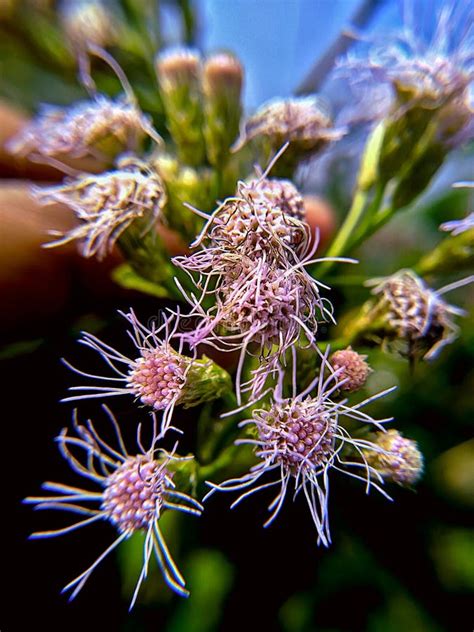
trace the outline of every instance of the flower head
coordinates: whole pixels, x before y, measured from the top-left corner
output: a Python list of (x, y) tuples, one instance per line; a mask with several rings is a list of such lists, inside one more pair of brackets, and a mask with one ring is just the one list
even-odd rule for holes
[(159, 139), (150, 121), (129, 98), (119, 98), (114, 100), (100, 94), (88, 101), (80, 101), (67, 108), (48, 105), (42, 107), (37, 116), (7, 143), (7, 148), (11, 153), (25, 156), (58, 157), (68, 156), (78, 158), (99, 153), (103, 151), (107, 153), (107, 148), (134, 149), (139, 139), (148, 134), (158, 143)]
[(60, 17), (65, 33), (75, 47), (85, 48), (89, 42), (102, 47), (106, 47), (117, 43), (119, 33), (114, 15), (102, 0), (63, 0), (60, 5)]
[(382, 475), (385, 480), (391, 481), (405, 486), (409, 486), (417, 482), (421, 475), (423, 470), (423, 456), (419, 450), (415, 441), (405, 438), (396, 429), (391, 429), (384, 433), (376, 433), (374, 441), (383, 450), (378, 452), (364, 452), (366, 458), (369, 464), (373, 467)]
[[(311, 244), (310, 228), (302, 219), (304, 203), (294, 186), (286, 180), (268, 179), (263, 175), (258, 179), (238, 185), (237, 195), (224, 201), (210, 217), (201, 234), (193, 245), (202, 247), (191, 255), (175, 258), (174, 263), (189, 273), (202, 296), (189, 296), (181, 289), (200, 319), (195, 331), (186, 336), (192, 346), (205, 342), (225, 351), (240, 350), (241, 354), (237, 376), (237, 394), (240, 399), (240, 374), (246, 353), (254, 353), (264, 360), (258, 372), (258, 379), (250, 382), (254, 396), (265, 381), (265, 374), (271, 374), (293, 344), (313, 344), (319, 320), (333, 320), (331, 303), (320, 296), (319, 287), (327, 288), (306, 272), (305, 266), (320, 260), (312, 258), (318, 246), (318, 240)], [(206, 311), (201, 304), (209, 293), (215, 298), (214, 306)], [(338, 261), (355, 262), (348, 259), (338, 259)]]
[(439, 140), (455, 143), (462, 142), (472, 134), (472, 82), (474, 75), (472, 48), (474, 42), (472, 28), (466, 26), (472, 18), (453, 3), (434, 16), (437, 23), (426, 38), (420, 37), (419, 32), (426, 31), (427, 22), (415, 31), (412, 24), (407, 24), (401, 32), (387, 34), (378, 42), (372, 44), (366, 57), (357, 52), (339, 61), (340, 70), (362, 80), (371, 79), (376, 82), (376, 88), (383, 82), (392, 87), (394, 99), (388, 99), (384, 114), (390, 109), (399, 117), (410, 111), (418, 113), (412, 116), (409, 124), (412, 128), (426, 119), (433, 120), (437, 116)]
[(412, 355), (420, 353), (426, 360), (435, 357), (442, 347), (451, 342), (457, 337), (458, 329), (453, 320), (453, 315), (465, 315), (462, 310), (445, 302), (442, 297), (445, 292), (473, 281), (473, 276), (435, 291), (427, 286), (416, 274), (409, 270), (402, 270), (387, 278), (370, 282), (375, 285), (373, 293), (379, 298), (369, 312), (373, 324), (381, 319), (383, 332), (382, 336), (387, 343), (394, 342), (402, 355)]
[(123, 315), (131, 326), (130, 336), (139, 354), (136, 358), (127, 357), (91, 334), (84, 333), (81, 343), (99, 353), (114, 373), (111, 377), (87, 374), (66, 363), (73, 370), (80, 375), (102, 382), (110, 382), (106, 387), (93, 385), (70, 387), (71, 392), (84, 393), (67, 397), (62, 401), (72, 401), (91, 398), (100, 398), (124, 395), (132, 395), (140, 402), (156, 411), (163, 411), (162, 430), (169, 428), (175, 406), (179, 404), (187, 408), (218, 398), (231, 386), (229, 375), (217, 365), (206, 357), (200, 359), (188, 357), (182, 354), (183, 339), (180, 338), (177, 352), (170, 344), (175, 338), (180, 322), (179, 316), (165, 316), (163, 323), (159, 326), (152, 324), (150, 328), (143, 325), (132, 312)]
[[(53, 495), (26, 498), (24, 502), (35, 505), (36, 509), (56, 509), (87, 517), (61, 529), (33, 533), (32, 538), (47, 538), (66, 534), (93, 523), (101, 521), (109, 522), (118, 532), (118, 537), (94, 563), (65, 587), (64, 591), (72, 589), (71, 600), (77, 595), (96, 567), (122, 542), (137, 532), (144, 534), (144, 561), (132, 599), (130, 608), (134, 606), (141, 584), (147, 577), (150, 559), (154, 553), (166, 583), (181, 596), (188, 596), (184, 580), (172, 559), (162, 534), (159, 523), (162, 512), (172, 509), (200, 516), (202, 507), (196, 500), (176, 488), (173, 478), (172, 462), (179, 458), (155, 446), (158, 439), (155, 420), (153, 420), (153, 434), (150, 448), (132, 456), (127, 452), (117, 421), (109, 410), (105, 409), (111, 421), (115, 436), (117, 447), (113, 447), (98, 435), (91, 421), (82, 426), (74, 419), (75, 436), (64, 429), (57, 439), (60, 451), (73, 470), (99, 487), (97, 491), (51, 482), (44, 483), (43, 488)], [(141, 445), (140, 429), (137, 442)]]
[(97, 256), (100, 260), (108, 254), (124, 231), (136, 220), (141, 218), (148, 219), (147, 229), (151, 228), (160, 217), (166, 201), (166, 194), (160, 177), (154, 172), (141, 170), (138, 166), (125, 168), (96, 175), (86, 175), (67, 180), (60, 185), (34, 189), (36, 199), (42, 204), (63, 203), (71, 208), (81, 223), (67, 233), (52, 233), (58, 235), (58, 239), (48, 244), (47, 247), (57, 246), (76, 240), (80, 242), (81, 254), (85, 257)]
[(330, 363), (335, 370), (339, 370), (339, 377), (345, 382), (340, 386), (343, 391), (353, 392), (361, 389), (364, 385), (371, 370), (366, 360), (367, 356), (359, 354), (350, 347), (334, 352), (330, 358)]
[[(340, 370), (334, 371), (328, 363), (326, 353), (322, 358), (320, 373), (303, 392), (290, 398), (282, 397), (281, 382), (275, 389), (268, 405), (261, 409), (253, 409), (252, 418), (240, 423), (247, 429), (246, 438), (237, 440), (238, 444), (249, 444), (255, 447), (255, 455), (258, 461), (245, 476), (218, 484), (210, 484), (214, 490), (229, 491), (250, 489), (246, 491), (234, 502), (233, 507), (246, 497), (264, 488), (278, 486), (278, 493), (269, 506), (270, 516), (265, 525), (269, 525), (276, 517), (291, 487), (294, 491), (294, 497), (303, 490), (318, 534), (318, 540), (328, 547), (330, 540), (328, 509), (329, 475), (331, 470), (341, 471), (366, 483), (368, 489), (373, 486), (384, 494), (378, 483), (383, 483), (382, 477), (369, 463), (364, 453), (382, 449), (360, 436), (353, 438), (345, 426), (347, 421), (367, 424), (383, 430), (382, 424), (390, 419), (376, 420), (360, 410), (363, 406), (392, 390), (382, 392), (354, 406), (347, 405), (347, 400), (334, 401), (333, 394), (342, 388), (344, 381), (339, 378)], [(265, 482), (267, 474), (271, 476), (270, 482)]]
[(327, 109), (317, 97), (297, 97), (285, 100), (275, 99), (261, 106), (243, 125), (239, 138), (234, 146), (235, 152), (254, 139), (259, 139), (267, 146), (269, 155), (274, 155), (286, 142), (290, 143), (283, 157), (274, 167), (273, 172), (279, 175), (291, 175), (298, 162), (325, 148), (330, 143), (336, 141), (343, 137), (346, 133), (344, 129), (334, 128), (332, 119)]
[(301, 195), (290, 181), (279, 179), (260, 178), (245, 182), (239, 182), (236, 196), (226, 200), (216, 209), (196, 242), (196, 246), (206, 240), (211, 248), (220, 248), (219, 255), (224, 252), (238, 252), (254, 258), (265, 252), (272, 257), (280, 257), (278, 251), (285, 250), (281, 255), (285, 258), (306, 255), (310, 240), (309, 226), (304, 222), (304, 202)]

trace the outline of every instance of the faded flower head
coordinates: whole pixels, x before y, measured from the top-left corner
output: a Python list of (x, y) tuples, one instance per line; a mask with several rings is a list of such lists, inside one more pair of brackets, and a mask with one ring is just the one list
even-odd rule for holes
[(453, 315), (465, 315), (462, 310), (445, 302), (442, 297), (443, 293), (460, 286), (473, 281), (473, 276), (435, 291), (427, 286), (416, 274), (409, 270), (402, 270), (384, 280), (374, 280), (371, 284), (375, 285), (373, 293), (379, 298), (369, 313), (373, 322), (382, 319), (387, 341), (404, 343), (407, 348), (401, 350), (402, 355), (416, 355), (420, 353), (426, 360), (435, 357), (442, 347), (451, 342), (457, 337), (458, 329), (453, 320)]
[[(339, 65), (344, 74), (363, 80), (371, 78), (378, 87), (382, 81), (394, 88), (395, 104), (387, 100), (387, 106), (400, 115), (413, 108), (419, 108), (419, 116), (412, 119), (411, 125), (420, 123), (421, 112), (425, 111), (429, 118), (439, 113), (439, 140), (457, 143), (462, 142), (472, 135), (472, 82), (474, 75), (472, 48), (474, 44), (473, 33), (469, 9), (464, 11), (461, 3), (458, 7), (453, 3), (435, 15), (432, 11), (425, 22), (415, 31), (412, 24), (407, 25), (401, 32), (388, 34), (378, 42), (371, 45), (366, 58), (357, 52), (340, 61)], [(427, 22), (434, 18), (436, 22), (427, 38), (420, 37), (420, 31), (426, 31)], [(413, 11), (418, 11), (418, 6), (413, 3)], [(411, 23), (420, 15), (412, 15)]]
[(348, 348), (334, 352), (330, 358), (330, 363), (334, 370), (338, 371), (339, 378), (344, 381), (341, 385), (341, 390), (351, 392), (357, 391), (363, 387), (371, 370), (371, 368), (366, 361), (367, 355), (362, 355), (355, 351), (349, 346)]
[[(247, 429), (246, 438), (239, 439), (237, 443), (255, 445), (255, 455), (259, 461), (244, 477), (229, 480), (220, 484), (211, 484), (213, 490), (228, 491), (251, 489), (242, 494), (233, 505), (255, 492), (270, 487), (277, 486), (278, 493), (269, 506), (270, 516), (265, 525), (269, 525), (276, 517), (282, 506), (289, 488), (293, 488), (293, 497), (303, 490), (318, 534), (318, 541), (328, 546), (330, 542), (329, 518), (328, 513), (329, 474), (331, 470), (340, 471), (365, 482), (368, 490), (372, 485), (384, 494), (378, 483), (383, 483), (382, 477), (370, 464), (363, 453), (381, 450), (367, 439), (351, 436), (344, 424), (348, 420), (383, 428), (381, 424), (389, 420), (376, 420), (360, 410), (363, 406), (387, 393), (382, 392), (354, 406), (349, 406), (346, 400), (337, 402), (330, 398), (341, 387), (340, 370), (334, 371), (328, 363), (326, 353), (322, 358), (320, 373), (304, 392), (291, 398), (282, 398), (281, 383), (274, 390), (271, 401), (263, 408), (254, 410), (251, 418), (240, 424)], [(265, 477), (268, 473), (274, 478), (268, 482)], [(329, 377), (324, 376), (328, 370)]]
[(374, 440), (376, 444), (383, 451), (364, 451), (364, 454), (369, 464), (379, 472), (385, 480), (397, 483), (404, 486), (410, 486), (417, 482), (421, 476), (423, 471), (423, 456), (419, 450), (415, 441), (405, 438), (396, 429), (391, 429), (386, 432), (377, 432)]
[(163, 184), (156, 172), (140, 168), (138, 164), (136, 166), (103, 173), (99, 175), (85, 175), (67, 180), (60, 185), (34, 189), (35, 197), (41, 204), (62, 203), (70, 207), (81, 224), (64, 234), (55, 232), (59, 238), (45, 246), (49, 247), (58, 246), (75, 240), (79, 240), (81, 253), (84, 257), (96, 256), (100, 259), (104, 258), (111, 250), (124, 231), (136, 220), (142, 218), (148, 223), (145, 229), (151, 229), (160, 218), (166, 201), (166, 196)]
[(80, 375), (97, 380), (99, 383), (110, 382), (107, 386), (72, 386), (70, 390), (79, 393), (62, 400), (69, 401), (125, 395), (132, 395), (140, 402), (156, 411), (163, 411), (162, 430), (169, 428), (175, 405), (179, 404), (187, 408), (221, 397), (224, 391), (231, 388), (230, 378), (226, 372), (213, 362), (205, 357), (200, 359), (188, 357), (182, 354), (183, 340), (179, 339), (178, 352), (172, 347), (171, 342), (178, 339), (176, 335), (180, 322), (179, 316), (165, 316), (161, 325), (157, 327), (154, 322), (150, 328), (143, 325), (132, 312), (123, 315), (131, 326), (130, 336), (140, 356), (133, 358), (127, 357), (91, 334), (84, 332), (81, 343), (99, 353), (114, 373), (111, 377), (86, 374), (67, 363), (70, 368)]
[[(334, 128), (331, 116), (318, 98), (314, 97), (297, 97), (285, 100), (273, 100), (261, 106), (259, 110), (246, 121), (242, 128), (240, 137), (233, 149), (238, 150), (252, 139), (259, 138), (268, 142), (271, 155), (279, 150), (286, 142), (290, 143), (283, 157), (284, 163), (288, 160), (297, 162), (324, 148), (329, 143), (338, 140), (345, 134), (345, 130)], [(283, 163), (281, 159), (277, 166)]]
[(103, 95), (96, 95), (94, 99), (87, 101), (80, 101), (66, 108), (48, 105), (42, 107), (36, 117), (8, 142), (7, 148), (11, 153), (25, 156), (58, 157), (67, 156), (78, 158), (90, 155), (98, 155), (102, 157), (102, 151), (107, 155), (111, 149), (114, 153), (125, 148), (135, 149), (138, 142), (144, 135), (148, 135), (158, 143), (160, 140), (148, 117), (143, 114), (136, 105), (127, 98), (111, 99)]
[[(65, 587), (64, 591), (72, 589), (70, 600), (78, 594), (91, 574), (101, 561), (121, 543), (138, 531), (144, 534), (143, 564), (132, 599), (130, 609), (134, 605), (141, 585), (147, 576), (151, 556), (153, 552), (166, 582), (175, 592), (183, 596), (188, 596), (184, 580), (173, 561), (160, 530), (159, 521), (164, 511), (172, 509), (199, 516), (203, 508), (196, 500), (176, 488), (173, 478), (172, 462), (180, 458), (155, 447), (158, 439), (155, 422), (153, 418), (153, 433), (150, 449), (131, 456), (127, 451), (117, 421), (109, 410), (104, 407), (110, 419), (115, 437), (116, 448), (99, 436), (91, 422), (81, 426), (74, 417), (74, 429), (76, 436), (70, 435), (65, 428), (57, 439), (60, 451), (73, 470), (98, 486), (98, 492), (47, 481), (42, 487), (53, 495), (26, 498), (24, 502), (35, 505), (36, 509), (57, 509), (87, 517), (61, 529), (33, 533), (32, 538), (47, 538), (69, 533), (89, 524), (101, 521), (109, 522), (117, 529), (119, 536), (94, 563)], [(141, 447), (141, 426), (136, 440)]]

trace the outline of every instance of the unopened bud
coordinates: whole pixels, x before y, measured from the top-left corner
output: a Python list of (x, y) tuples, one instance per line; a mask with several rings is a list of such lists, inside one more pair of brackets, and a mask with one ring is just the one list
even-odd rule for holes
[(410, 486), (417, 482), (421, 476), (423, 469), (423, 456), (419, 450), (415, 441), (405, 438), (396, 429), (392, 429), (385, 432), (377, 432), (374, 444), (381, 451), (373, 450), (364, 450), (364, 455), (368, 464), (381, 474), (383, 478), (389, 481), (397, 483), (403, 486)]
[(366, 360), (367, 356), (359, 354), (350, 347), (334, 352), (330, 358), (330, 364), (336, 371), (339, 370), (338, 376), (338, 380), (345, 380), (343, 384), (339, 388), (344, 391), (353, 392), (361, 389), (364, 385), (371, 370)]
[(66, 0), (61, 4), (60, 11), (60, 17), (65, 34), (75, 48), (86, 49), (88, 44), (93, 44), (97, 46), (105, 48), (116, 43), (118, 39), (118, 28), (115, 20), (115, 16), (110, 12), (104, 2), (100, 0)]
[(213, 361), (204, 356), (201, 359), (192, 361), (186, 374), (186, 384), (182, 391), (179, 403), (185, 408), (191, 407), (220, 398), (225, 394), (232, 391), (233, 386), (232, 381), (228, 372)]
[(238, 59), (228, 53), (219, 53), (208, 58), (204, 64), (202, 82), (204, 101), (205, 124), (204, 131), (208, 160), (213, 166), (220, 166), (226, 159), (231, 145), (238, 135), (241, 113), (241, 95), (243, 79), (243, 69)]
[(172, 138), (176, 145), (180, 159), (190, 165), (197, 165), (202, 164), (205, 154), (205, 149), (203, 133), (203, 116), (201, 86), (200, 82), (201, 68), (201, 59), (198, 53), (190, 49), (184, 48), (174, 48), (160, 54), (156, 61), (156, 71), (167, 120), (167, 125)]

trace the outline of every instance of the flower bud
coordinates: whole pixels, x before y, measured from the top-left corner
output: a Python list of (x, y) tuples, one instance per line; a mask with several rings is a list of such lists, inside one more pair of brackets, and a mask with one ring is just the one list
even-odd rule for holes
[(334, 352), (330, 358), (330, 364), (338, 373), (338, 379), (345, 382), (340, 385), (341, 391), (353, 392), (361, 389), (364, 385), (371, 370), (366, 360), (367, 356), (359, 354), (350, 347)]
[(228, 156), (230, 146), (238, 136), (241, 113), (241, 94), (243, 79), (243, 69), (238, 59), (226, 53), (220, 53), (212, 56), (206, 60), (203, 70), (202, 85), (204, 97), (204, 134), (206, 142), (207, 156), (210, 163), (216, 167), (222, 167)]
[(405, 438), (396, 429), (392, 429), (385, 432), (377, 432), (375, 435), (374, 445), (381, 450), (364, 450), (364, 455), (368, 464), (378, 472), (388, 481), (394, 482), (404, 486), (410, 486), (417, 482), (421, 476), (423, 469), (423, 456), (419, 450), (415, 441)]
[(198, 53), (186, 48), (174, 48), (159, 54), (156, 60), (156, 71), (167, 120), (168, 129), (177, 148), (179, 158), (188, 165), (198, 165), (203, 163), (205, 155), (205, 149), (203, 133), (203, 117), (202, 98), (200, 81), (201, 69), (201, 59)]
[(233, 389), (232, 381), (228, 372), (206, 356), (202, 356), (201, 359), (192, 361), (186, 374), (186, 386), (182, 391), (179, 403), (185, 408), (193, 407), (203, 403), (218, 399)]
[(203, 220), (186, 207), (185, 203), (204, 211), (211, 210), (215, 202), (216, 194), (213, 173), (209, 167), (194, 168), (180, 164), (176, 158), (166, 154), (160, 154), (153, 162), (154, 167), (161, 177), (166, 187), (168, 202), (164, 210), (169, 227), (179, 232), (187, 241), (193, 241), (197, 233), (202, 229)]
[(116, 44), (119, 37), (118, 30), (114, 17), (108, 9), (105, 3), (100, 0), (65, 0), (60, 7), (60, 17), (65, 34), (73, 46), (80, 49), (86, 49), (88, 44), (93, 44), (103, 48)]

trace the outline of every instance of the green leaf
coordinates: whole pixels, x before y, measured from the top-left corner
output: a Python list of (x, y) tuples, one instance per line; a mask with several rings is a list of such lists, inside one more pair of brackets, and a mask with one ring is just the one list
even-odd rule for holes
[(149, 281), (141, 276), (134, 270), (130, 264), (124, 263), (115, 269), (112, 273), (113, 280), (123, 288), (134, 290), (150, 295), (161, 298), (170, 298), (171, 294), (167, 288), (157, 283)]

